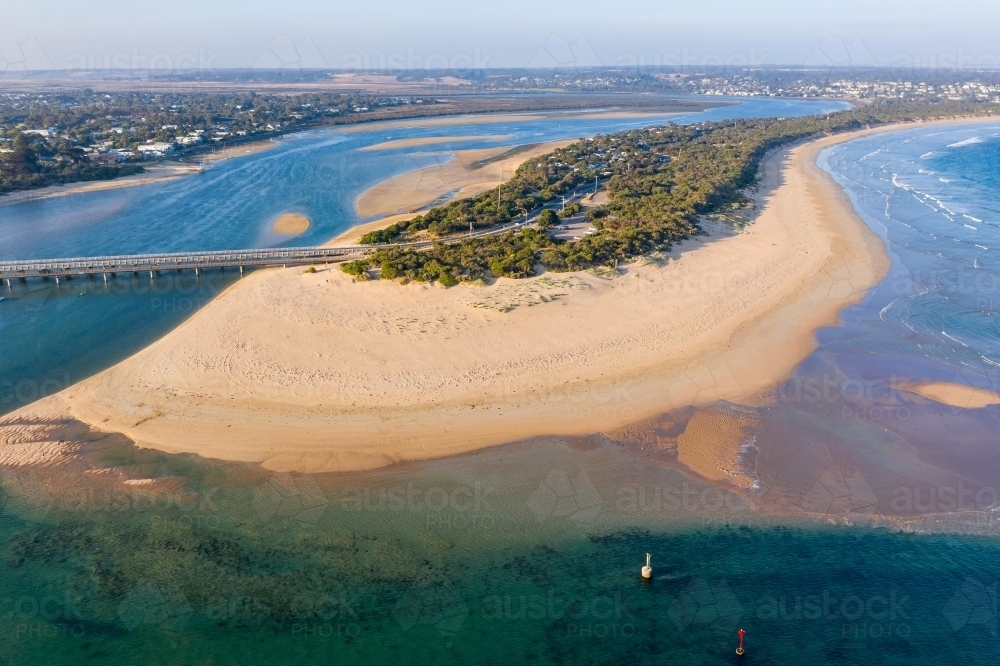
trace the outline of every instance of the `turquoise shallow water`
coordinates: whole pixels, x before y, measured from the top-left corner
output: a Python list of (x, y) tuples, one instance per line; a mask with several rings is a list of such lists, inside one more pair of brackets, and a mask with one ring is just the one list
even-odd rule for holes
[[(820, 347), (778, 391), (771, 407), (747, 408), (760, 423), (745, 447), (745, 472), (758, 480), (751, 502), (678, 473), (669, 459), (601, 436), (521, 442), (460, 457), (350, 476), (271, 475), (255, 468), (137, 450), (121, 438), (95, 435), (85, 459), (60, 469), (0, 469), (0, 636), (0, 664), (202, 663), (711, 664), (994, 664), (1000, 656), (996, 622), (1000, 554), (995, 489), (1000, 488), (997, 410), (964, 411), (923, 401), (892, 388), (899, 379), (963, 379), (989, 387), (998, 345), (990, 296), (998, 171), (991, 129), (982, 127), (885, 134), (839, 147), (823, 157), (868, 221), (887, 240), (894, 270), (861, 304), (844, 310), (842, 325), (820, 331)], [(15, 302), (49, 325), (59, 321), (67, 351), (56, 370), (81, 357), (71, 341), (117, 336), (97, 298), (41, 293)], [(9, 318), (3, 331), (35, 331), (17, 344), (43, 350), (53, 339)], [(142, 321), (158, 293), (147, 291), (145, 310), (123, 306), (122, 321)], [(638, 573), (646, 552), (653, 553), (654, 581), (642, 585)], [(174, 312), (146, 329), (150, 339), (187, 314)], [(735, 630), (746, 629), (748, 655), (737, 661)], [(200, 284), (177, 283), (170, 286), (197, 295)], [(260, 240), (260, 223), (239, 232)]]
[[(263, 474), (256, 470), (131, 450), (127, 445), (104, 442), (90, 464), (165, 479), (160, 487), (123, 487), (109, 478), (85, 483), (35, 472), (7, 475), (0, 610), (1, 658), (10, 663), (369, 663), (712, 664), (735, 662), (736, 628), (747, 630), (749, 654), (742, 663), (886, 664), (996, 663), (995, 602), (1000, 543), (975, 537), (910, 535), (858, 527), (826, 527), (769, 520), (744, 501), (670, 470), (648, 466), (614, 444), (549, 441), (529, 443), (392, 472), (333, 478)], [(642, 584), (638, 574), (646, 552), (653, 553), (654, 581)]]

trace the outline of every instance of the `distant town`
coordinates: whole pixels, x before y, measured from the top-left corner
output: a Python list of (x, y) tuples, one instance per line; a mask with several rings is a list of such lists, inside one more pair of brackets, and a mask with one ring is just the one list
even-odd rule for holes
[(993, 71), (801, 69), (785, 68), (687, 70), (605, 68), (573, 70), (487, 70), (476, 72), (401, 71), (365, 74), (312, 70), (265, 73), (246, 71), (191, 73), (188, 81), (217, 86), (212, 92), (183, 91), (179, 74), (125, 82), (98, 72), (70, 84), (59, 84), (51, 77), (32, 87), (30, 78), (11, 82), (0, 95), (0, 193), (83, 180), (103, 180), (139, 172), (147, 162), (165, 159), (183, 159), (224, 146), (319, 126), (395, 118), (495, 111), (509, 112), (621, 106), (650, 108), (679, 103), (670, 96), (828, 98), (863, 104), (885, 101), (963, 102), (974, 104), (1000, 104), (1000, 82)]
[(381, 109), (425, 103), (423, 99), (323, 93), (302, 95), (208, 94), (159, 94), (136, 92), (96, 92), (90, 89), (81, 91), (0, 93), (0, 193), (83, 180), (105, 180), (142, 171), (142, 163), (167, 157), (181, 159), (241, 141), (266, 138), (290, 131), (331, 122), (344, 116), (376, 112)]
[(110, 163), (147, 157), (163, 157), (166, 153), (254, 136), (274, 134), (346, 115), (366, 112), (373, 108), (423, 103), (423, 100), (335, 94), (281, 96), (248, 94), (226, 95), (115, 93), (96, 93), (90, 90), (81, 92), (39, 93), (0, 93), (0, 153), (12, 153), (12, 142), (18, 134), (28, 136), (34, 146), (49, 148), (40, 159), (45, 160), (49, 151), (53, 160), (87, 157), (91, 162)]
[(1000, 102), (1000, 81), (995, 71), (980, 72), (960, 70), (911, 69), (906, 71), (870, 69), (855, 71), (841, 68), (827, 69), (768, 68), (749, 70), (720, 69), (703, 71), (629, 70), (608, 69), (573, 72), (532, 73), (526, 72), (489, 75), (483, 78), (478, 87), (499, 91), (541, 89), (567, 91), (603, 91), (747, 97), (834, 98), (860, 102), (884, 99), (911, 101), (920, 100), (981, 101)]

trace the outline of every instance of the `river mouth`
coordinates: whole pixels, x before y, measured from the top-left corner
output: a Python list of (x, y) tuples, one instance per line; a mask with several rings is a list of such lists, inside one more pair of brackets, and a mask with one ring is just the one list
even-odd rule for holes
[[(978, 663), (995, 654), (997, 558), (997, 409), (966, 410), (921, 397), (905, 387), (911, 381), (990, 382), (988, 364), (961, 366), (978, 335), (988, 340), (988, 308), (953, 327), (902, 316), (897, 308), (924, 293), (960, 296), (954, 274), (903, 259), (865, 301), (842, 312), (842, 325), (819, 331), (820, 346), (789, 379), (752, 405), (720, 404), (663, 416), (656, 446), (599, 435), (521, 441), (460, 456), (349, 474), (275, 474), (258, 467), (136, 448), (126, 437), (91, 432), (78, 423), (24, 423), (20, 443), (36, 436), (63, 456), (45, 466), (5, 465), (2, 469), (0, 624), (6, 636), (0, 656), (17, 663), (156, 663), (156, 654), (187, 662), (262, 663), (404, 660), (409, 663), (480, 663), (502, 653), (504, 661), (550, 663), (661, 663), (666, 653), (681, 663), (715, 663), (733, 656), (737, 629), (746, 629), (747, 657), (766, 663)], [(161, 294), (139, 279), (120, 295), (88, 283), (76, 294), (43, 289), (10, 298), (34, 327), (19, 341), (27, 368), (37, 343), (67, 350), (56, 371), (90, 341), (109, 338), (109, 326), (94, 327), (110, 310), (78, 311), (92, 299), (125, 297), (137, 320), (163, 310), (165, 323), (149, 328), (149, 342), (189, 315), (175, 299), (211, 298), (237, 277), (213, 285), (179, 276)], [(738, 454), (729, 479), (702, 479), (690, 473), (670, 441), (694, 442), (729, 436)], [(81, 325), (56, 328), (48, 312), (77, 313)], [(937, 338), (931, 354), (920, 352), (939, 328), (968, 345)], [(639, 574), (647, 552), (652, 555), (653, 581), (644, 585)], [(871, 148), (854, 145), (844, 159), (856, 161)], [(33, 375), (38, 387), (30, 401), (52, 391)], [(919, 330), (896, 331), (904, 318)], [(976, 253), (978, 267), (993, 255)], [(930, 254), (931, 267), (948, 258)]]

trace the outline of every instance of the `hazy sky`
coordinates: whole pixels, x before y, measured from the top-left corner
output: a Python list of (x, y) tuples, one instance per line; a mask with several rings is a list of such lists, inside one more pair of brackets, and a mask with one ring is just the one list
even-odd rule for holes
[(996, 0), (766, 0), (685, 0), (488, 0), (360, 1), (280, 0), (138, 2), (134, 0), (4, 0), (0, 9), (0, 69), (18, 69), (112, 67), (143, 69), (246, 67), (449, 67), (457, 70), (501, 66), (562, 66), (657, 64), (843, 64), (1000, 66), (1000, 3)]

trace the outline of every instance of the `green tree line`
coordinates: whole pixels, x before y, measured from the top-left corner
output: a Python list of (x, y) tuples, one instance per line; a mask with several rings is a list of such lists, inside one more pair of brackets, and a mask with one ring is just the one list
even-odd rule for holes
[[(374, 270), (380, 279), (438, 281), (444, 285), (490, 277), (524, 278), (536, 274), (536, 266), (555, 272), (578, 270), (629, 259), (658, 250), (669, 250), (673, 244), (700, 233), (698, 217), (744, 200), (743, 190), (754, 182), (768, 151), (807, 138), (897, 122), (993, 114), (996, 105), (960, 102), (944, 104), (883, 102), (825, 115), (796, 118), (739, 119), (682, 126), (672, 124), (599, 136), (584, 140), (522, 164), (502, 188), (440, 206), (414, 218), (365, 235), (362, 244), (389, 243), (429, 238), (437, 242), (427, 251), (395, 246), (379, 248), (365, 258), (343, 264), (341, 269), (358, 279), (368, 279)], [(573, 241), (559, 241), (540, 229), (527, 229), (461, 241), (461, 233), (511, 222), (521, 211), (535, 211), (583, 183), (593, 182), (594, 178), (605, 178), (609, 202), (587, 212), (597, 232)]]

